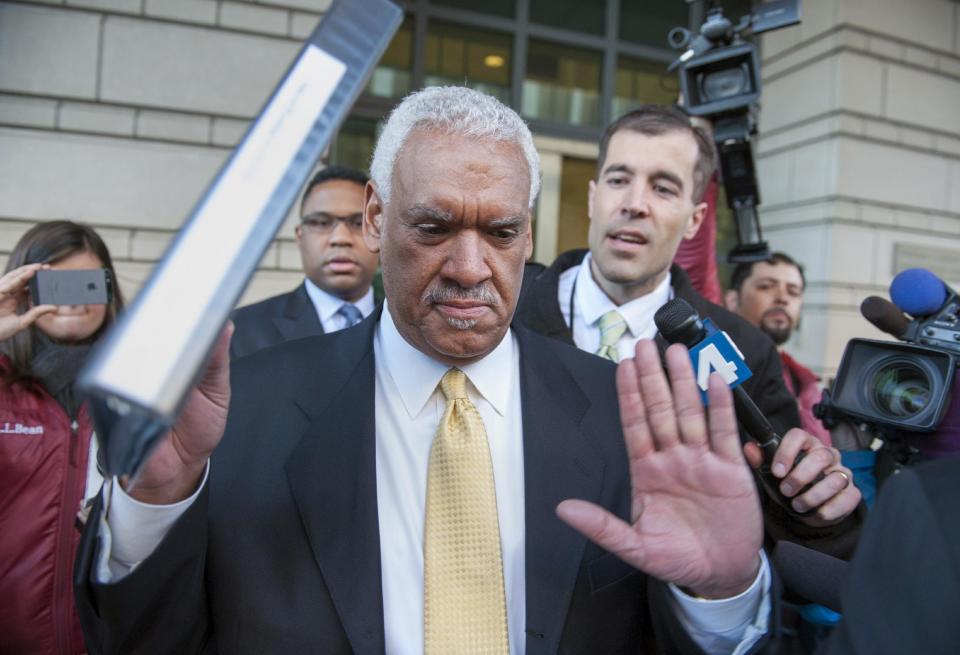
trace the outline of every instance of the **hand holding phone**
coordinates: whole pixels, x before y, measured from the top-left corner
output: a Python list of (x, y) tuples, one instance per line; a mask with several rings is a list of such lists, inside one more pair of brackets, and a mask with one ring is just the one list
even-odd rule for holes
[(0, 340), (6, 340), (26, 328), (37, 320), (42, 315), (56, 311), (56, 305), (35, 305), (22, 314), (16, 313), (25, 299), (25, 295), (29, 282), (37, 272), (43, 269), (44, 264), (29, 264), (14, 269), (0, 276)]

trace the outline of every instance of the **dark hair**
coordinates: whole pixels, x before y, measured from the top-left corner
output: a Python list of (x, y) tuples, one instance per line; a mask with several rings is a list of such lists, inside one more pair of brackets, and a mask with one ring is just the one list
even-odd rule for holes
[(326, 182), (336, 180), (342, 180), (356, 183), (362, 187), (364, 187), (370, 179), (368, 174), (360, 170), (344, 166), (336, 165), (328, 166), (317, 172), (307, 185), (302, 195), (300, 207), (301, 215), (307, 197), (315, 187)]
[(716, 167), (716, 150), (712, 139), (706, 131), (691, 124), (690, 118), (682, 111), (676, 107), (664, 105), (643, 105), (638, 108), (625, 114), (608, 125), (600, 141), (597, 169), (597, 178), (601, 175), (606, 158), (609, 142), (616, 133), (623, 130), (631, 130), (647, 136), (659, 136), (673, 132), (684, 132), (690, 134), (697, 143), (699, 154), (695, 165), (693, 179), (694, 185), (692, 196), (694, 203), (701, 202), (709, 181)]
[[(52, 264), (72, 255), (87, 252), (94, 254), (110, 272), (113, 280), (112, 299), (107, 309), (103, 324), (90, 339), (96, 339), (115, 321), (124, 304), (111, 256), (103, 240), (90, 226), (65, 220), (56, 220), (38, 224), (24, 234), (13, 249), (4, 272), (8, 272), (23, 265), (34, 263), (47, 263)], [(9, 383), (32, 377), (31, 364), (38, 328), (32, 324), (29, 328), (0, 343), (0, 349), (9, 359), (9, 368), (3, 378)], [(17, 314), (29, 309), (25, 298), (17, 307)]]
[[(731, 274), (729, 290), (734, 290), (739, 293), (745, 280), (752, 274), (753, 266), (758, 262), (740, 262), (733, 270)], [(764, 260), (759, 260), (771, 265), (785, 264), (794, 266), (799, 272), (804, 289), (806, 285), (804, 267), (788, 255), (782, 252), (772, 252), (770, 257)]]

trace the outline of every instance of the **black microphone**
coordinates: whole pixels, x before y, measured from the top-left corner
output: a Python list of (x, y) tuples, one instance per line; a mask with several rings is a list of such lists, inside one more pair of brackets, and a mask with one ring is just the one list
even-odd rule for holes
[(863, 301), (860, 307), (861, 315), (873, 325), (882, 331), (898, 339), (902, 339), (908, 330), (909, 322), (902, 310), (893, 303), (879, 296), (870, 296)]
[[(691, 349), (705, 339), (708, 335), (699, 315), (691, 305), (681, 298), (674, 298), (661, 307), (655, 314), (654, 321), (661, 335), (670, 343), (680, 343)], [(780, 436), (747, 393), (740, 385), (732, 389), (737, 417), (750, 437), (757, 443), (764, 457), (764, 464), (769, 466), (781, 441)]]
[(786, 587), (796, 594), (808, 601), (822, 605), (838, 613), (842, 613), (842, 595), (849, 572), (849, 563), (845, 561), (791, 542), (779, 541), (774, 548), (772, 556), (773, 563)]
[[(758, 471), (761, 482), (768, 496), (791, 514), (799, 516), (810, 512), (800, 513), (793, 509), (788, 498), (781, 493), (779, 487), (781, 479), (774, 476), (771, 470), (773, 459), (782, 439), (746, 391), (740, 385), (732, 388), (736, 415), (743, 428), (740, 439), (745, 444), (749, 439), (756, 443), (762, 453), (763, 461)], [(654, 321), (660, 333), (667, 342), (684, 344), (690, 350), (709, 336), (698, 313), (690, 304), (681, 298), (674, 298), (661, 307), (655, 314)], [(824, 477), (822, 473), (796, 495), (801, 495)], [(805, 456), (802, 450), (795, 459), (794, 466)]]

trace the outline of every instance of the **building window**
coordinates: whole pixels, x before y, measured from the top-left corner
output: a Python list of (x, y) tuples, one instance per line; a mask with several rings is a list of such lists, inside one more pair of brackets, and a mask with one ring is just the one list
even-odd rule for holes
[(512, 66), (512, 37), (506, 34), (435, 21), (429, 21), (425, 53), (424, 80), (426, 86), (447, 85), (464, 85), (496, 97), (506, 104), (511, 104), (510, 81)]
[(458, 9), (463, 9), (479, 13), (509, 18), (515, 17), (516, 13), (516, 4), (515, 0), (483, 0), (481, 3), (476, 0), (431, 0), (431, 4), (446, 7)]
[(645, 0), (641, 2), (621, 2), (619, 33), (620, 39), (634, 43), (661, 48), (668, 48), (667, 34), (674, 27), (689, 27), (688, 6), (679, 0)]
[(330, 164), (343, 165), (368, 172), (376, 140), (383, 126), (383, 122), (379, 121), (357, 118), (350, 118), (345, 121), (338, 132), (327, 159)]
[(612, 100), (612, 120), (643, 104), (671, 104), (677, 100), (678, 88), (675, 75), (665, 75), (665, 64), (658, 62), (652, 62), (621, 56), (618, 60)]
[(590, 221), (588, 214), (588, 183), (595, 177), (597, 161), (570, 157), (563, 157), (561, 173), (557, 244), (557, 252), (561, 253), (572, 249), (588, 247), (588, 233)]
[(605, 32), (605, 23), (606, 3), (602, 0), (595, 0), (591, 2), (585, 2), (581, 0), (531, 0), (530, 7), (530, 22), (598, 36), (603, 36)]
[(411, 17), (406, 17), (373, 72), (365, 93), (374, 96), (388, 98), (401, 98), (412, 90), (412, 71), (413, 27)]
[(561, 123), (597, 127), (601, 126), (600, 103), (600, 84), (602, 61), (602, 54), (599, 52), (531, 39), (529, 43), (526, 74), (523, 85), (522, 113), (528, 117)]

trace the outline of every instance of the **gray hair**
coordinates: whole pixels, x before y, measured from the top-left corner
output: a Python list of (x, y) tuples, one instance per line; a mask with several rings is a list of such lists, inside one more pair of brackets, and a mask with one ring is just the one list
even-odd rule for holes
[(440, 130), (445, 133), (515, 143), (520, 146), (529, 167), (530, 179), (529, 208), (533, 206), (540, 187), (539, 159), (529, 128), (516, 112), (493, 97), (466, 87), (447, 86), (443, 87), (431, 87), (409, 94), (392, 112), (377, 142), (370, 167), (371, 177), (383, 202), (388, 204), (392, 189), (392, 172), (399, 152), (412, 131), (419, 128)]

